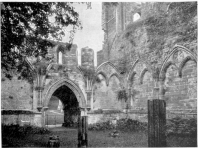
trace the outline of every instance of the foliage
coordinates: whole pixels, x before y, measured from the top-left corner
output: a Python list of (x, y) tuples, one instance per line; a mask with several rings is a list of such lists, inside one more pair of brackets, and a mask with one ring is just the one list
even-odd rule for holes
[(77, 28), (81, 27), (81, 23), (78, 19), (79, 15), (74, 10), (70, 3), (58, 2), (3, 2), (1, 6), (1, 53), (1, 62), (2, 70), (6, 77), (11, 78), (13, 74), (11, 71), (15, 74), (18, 73), (24, 78), (30, 73), (30, 69), (23, 59), (28, 56), (33, 56), (37, 57), (40, 55), (44, 57), (47, 52), (47, 48), (54, 45), (48, 40), (51, 39), (58, 41), (61, 41), (63, 36), (65, 35), (64, 29), (69, 26), (72, 26), (73, 28), (70, 32), (70, 43), (72, 43), (74, 33)]
[(49, 130), (47, 128), (43, 127), (39, 127), (28, 125), (21, 126), (17, 125), (6, 125), (2, 124), (2, 130), (3, 136), (8, 134), (11, 137), (16, 136), (23, 137), (30, 134), (44, 134), (49, 133)]
[(152, 73), (153, 79), (158, 80), (159, 80), (159, 76), (160, 72), (159, 68), (157, 66), (156, 68), (152, 67), (153, 75)]
[(128, 96), (126, 90), (122, 89), (124, 90), (120, 90), (117, 92), (117, 96), (118, 100), (124, 100), (126, 102), (128, 100)]
[(81, 66), (80, 68), (82, 71), (85, 78), (88, 78), (88, 80), (93, 80), (95, 76), (95, 69), (94, 68), (90, 68), (89, 66), (89, 68)]
[(128, 119), (119, 119), (118, 121), (117, 119), (117, 124), (116, 126), (111, 123), (110, 121), (89, 125), (88, 129), (90, 130), (94, 130), (98, 131), (103, 130), (110, 130), (114, 129), (127, 132), (133, 132), (142, 131), (146, 131), (147, 129), (147, 123), (143, 123), (136, 120)]
[(13, 115), (26, 114), (36, 114), (32, 111), (28, 110), (23, 110), (17, 109), (19, 110), (1, 110), (1, 114), (4, 115)]
[(197, 120), (196, 118), (184, 119), (180, 117), (174, 117), (176, 118), (169, 119), (167, 123), (167, 134), (170, 135), (184, 135), (197, 136)]
[(117, 6), (118, 4), (118, 2), (104, 2), (104, 4), (106, 7)]
[(131, 94), (133, 98), (136, 98), (134, 97), (140, 93), (138, 90), (134, 89), (133, 88)]
[(119, 59), (118, 68), (120, 72), (120, 74), (125, 74), (127, 72), (128, 66), (127, 68), (128, 64), (128, 60), (125, 58), (128, 56), (124, 56), (124, 58), (121, 58)]
[(120, 119), (119, 121), (118, 119), (117, 128), (118, 129), (124, 131), (146, 131), (147, 129), (147, 123), (143, 122), (140, 122), (136, 120), (128, 119)]
[(101, 81), (99, 77), (97, 76), (95, 80), (97, 83), (100, 83)]
[(108, 122), (103, 122), (89, 125), (88, 128), (88, 130), (94, 130), (98, 131), (103, 130), (109, 130), (114, 129), (114, 127), (111, 123), (110, 121), (106, 121)]

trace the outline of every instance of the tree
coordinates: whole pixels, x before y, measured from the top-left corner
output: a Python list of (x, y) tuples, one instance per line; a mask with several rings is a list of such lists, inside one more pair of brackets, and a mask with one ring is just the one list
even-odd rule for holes
[(28, 76), (30, 72), (30, 68), (24, 60), (28, 56), (33, 56), (37, 57), (40, 56), (45, 57), (47, 52), (47, 48), (53, 46), (52, 42), (50, 42), (50, 38), (56, 41), (61, 41), (63, 36), (65, 35), (65, 31), (66, 27), (70, 26), (73, 28), (70, 32), (70, 39), (69, 43), (72, 44), (73, 36), (76, 29), (81, 28), (81, 23), (79, 20), (79, 16), (70, 3), (60, 2), (3, 2), (1, 5), (1, 65), (2, 71), (6, 77), (11, 78), (13, 74), (18, 74), (24, 78)]

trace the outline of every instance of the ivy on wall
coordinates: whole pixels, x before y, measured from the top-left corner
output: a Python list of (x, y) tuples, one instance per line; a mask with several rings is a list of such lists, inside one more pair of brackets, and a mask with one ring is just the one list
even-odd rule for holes
[[(148, 11), (153, 11), (153, 14), (146, 18), (139, 19), (135, 22), (133, 22), (127, 26), (122, 38), (127, 40), (131, 43), (131, 47), (124, 50), (128, 50), (126, 56), (121, 60), (125, 60), (128, 64), (130, 63), (126, 57), (127, 57), (131, 52), (133, 56), (137, 55), (142, 55), (139, 57), (149, 62), (153, 67), (155, 75), (154, 73), (153, 78), (158, 79), (157, 73), (157, 69), (155, 66), (160, 64), (163, 54), (163, 49), (170, 48), (177, 44), (184, 45), (188, 43), (196, 42), (197, 38), (197, 22), (196, 18), (197, 14), (197, 2), (170, 2), (164, 10), (165, 3), (156, 3), (155, 8)], [(140, 41), (141, 39), (146, 41), (143, 43)], [(144, 54), (147, 55), (146, 60)], [(123, 62), (120, 62), (120, 67)], [(145, 37), (144, 31), (147, 35)], [(149, 58), (154, 57), (156, 58)]]
[(123, 101), (122, 100), (126, 102), (128, 100), (128, 96), (126, 90), (124, 89), (120, 90), (117, 92), (117, 98), (119, 101)]
[(85, 78), (88, 78), (88, 80), (93, 80), (95, 76), (95, 69), (93, 68), (88, 68), (80, 66), (81, 71), (82, 71)]

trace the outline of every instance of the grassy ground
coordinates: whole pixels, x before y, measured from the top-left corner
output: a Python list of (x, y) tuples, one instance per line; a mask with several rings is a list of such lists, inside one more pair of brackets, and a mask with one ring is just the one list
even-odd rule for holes
[[(142, 133), (134, 132), (120, 132), (120, 136), (116, 138), (113, 138), (109, 136), (110, 131), (89, 131), (88, 134), (88, 141), (89, 147), (147, 147), (147, 133), (141, 132)], [(75, 129), (70, 129), (66, 130), (62, 129), (58, 130), (56, 129), (47, 134), (33, 134), (26, 136), (22, 138), (18, 137), (11, 137), (7, 138), (7, 141), (3, 141), (3, 146), (6, 146), (6, 142), (11, 144), (7, 145), (7, 146), (20, 147), (28, 147), (32, 146), (37, 147), (42, 147), (46, 146), (46, 144), (49, 138), (49, 136), (54, 135), (58, 135), (60, 138), (60, 143), (62, 147), (77, 147), (77, 130)], [(196, 147), (197, 145), (196, 141), (196, 137), (189, 137), (173, 136), (173, 135), (167, 137), (167, 146), (170, 147), (192, 147), (192, 146)], [(3, 134), (3, 139), (5, 136), (5, 134)]]

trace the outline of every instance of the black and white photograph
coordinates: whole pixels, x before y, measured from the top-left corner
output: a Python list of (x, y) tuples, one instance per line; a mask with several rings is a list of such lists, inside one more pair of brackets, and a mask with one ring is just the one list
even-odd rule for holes
[(1, 14), (1, 143), (1, 147), (59, 147), (68, 148), (77, 147), (81, 148), (96, 147), (178, 147), (198, 147), (197, 140), (197, 1), (133, 1), (121, 2), (93, 1), (89, 2), (55, 1), (6, 1), (0, 2)]

